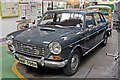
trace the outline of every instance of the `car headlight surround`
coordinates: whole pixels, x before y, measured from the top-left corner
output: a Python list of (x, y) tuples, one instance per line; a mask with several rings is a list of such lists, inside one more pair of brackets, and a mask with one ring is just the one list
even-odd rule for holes
[(57, 42), (53, 42), (49, 44), (49, 49), (51, 53), (56, 54), (60, 54), (60, 53), (62, 49), (61, 45)]
[(14, 36), (10, 35), (12, 36), (8, 36), (7, 39), (7, 44), (10, 45), (14, 42), (13, 41)]

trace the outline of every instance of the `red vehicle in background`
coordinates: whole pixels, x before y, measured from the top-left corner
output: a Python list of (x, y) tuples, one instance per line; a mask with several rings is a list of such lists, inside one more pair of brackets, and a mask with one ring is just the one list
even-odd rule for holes
[(31, 19), (26, 19), (26, 17), (22, 17), (21, 20), (15, 21), (18, 23), (17, 26), (17, 30), (20, 30), (25, 28), (29, 28), (29, 23), (31, 23)]

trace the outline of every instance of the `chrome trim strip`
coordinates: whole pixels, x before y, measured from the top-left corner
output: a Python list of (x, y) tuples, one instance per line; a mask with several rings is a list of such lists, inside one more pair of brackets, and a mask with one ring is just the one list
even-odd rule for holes
[[(87, 38), (88, 38), (96, 33), (97, 33), (102, 30), (106, 28), (107, 27), (103, 28), (96, 32), (85, 37), (75, 42), (68, 45), (69, 46), (79, 42)], [(65, 48), (66, 48), (66, 47), (65, 46)]]
[(94, 49), (95, 48), (101, 43), (105, 40), (103, 40), (101, 41), (96, 45), (83, 54), (83, 56), (84, 56)]
[(70, 54), (72, 54), (74, 50), (78, 47), (81, 47), (79, 44), (77, 45), (72, 49)]

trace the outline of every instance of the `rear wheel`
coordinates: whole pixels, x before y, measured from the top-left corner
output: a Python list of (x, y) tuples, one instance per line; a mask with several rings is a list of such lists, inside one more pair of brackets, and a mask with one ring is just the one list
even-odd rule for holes
[(80, 54), (78, 50), (75, 50), (69, 60), (67, 65), (63, 68), (63, 72), (66, 73), (64, 74), (70, 76), (75, 74), (78, 70), (80, 64), (81, 56), (78, 54)]
[(108, 32), (108, 36), (111, 36), (112, 34), (112, 30), (109, 30)]
[(103, 42), (101, 44), (102, 47), (106, 46), (108, 38), (107, 34), (106, 34), (103, 39)]

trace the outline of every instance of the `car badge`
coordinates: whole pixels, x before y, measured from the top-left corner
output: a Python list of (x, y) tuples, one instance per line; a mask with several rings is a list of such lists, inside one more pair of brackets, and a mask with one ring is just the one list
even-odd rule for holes
[(68, 37), (63, 37), (60, 39), (67, 40), (68, 40)]
[(27, 42), (30, 42), (32, 40), (28, 39)]

